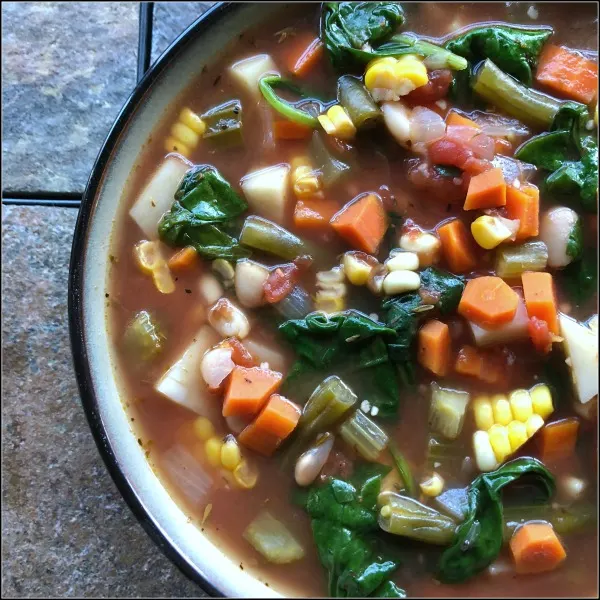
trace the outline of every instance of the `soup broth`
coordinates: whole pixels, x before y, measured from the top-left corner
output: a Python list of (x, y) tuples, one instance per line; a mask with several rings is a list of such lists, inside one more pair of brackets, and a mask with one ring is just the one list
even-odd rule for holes
[[(573, 184), (568, 189), (569, 200), (549, 191), (548, 179), (560, 166), (586, 160), (587, 145), (563, 151), (551, 170), (535, 148), (516, 161), (527, 141), (552, 129), (573, 135), (550, 118), (544, 126), (524, 113), (522, 118), (472, 91), (466, 101), (458, 99), (460, 70), (449, 68), (439, 50), (429, 61), (415, 51), (392, 56), (396, 80), (368, 72), (374, 64), (348, 51), (332, 66), (329, 47), (319, 47), (321, 4), (297, 4), (228, 45), (219, 60), (202, 71), (165, 114), (140, 156), (114, 233), (108, 291), (108, 321), (133, 431), (162, 482), (195, 524), (244, 569), (288, 596), (365, 595), (402, 588), (410, 596), (597, 596), (597, 375), (597, 328), (590, 320), (598, 311), (593, 279), (596, 266), (579, 267), (597, 248), (596, 191), (591, 200)], [(470, 90), (490, 59), (506, 71), (514, 64), (497, 58), (491, 41), (503, 27), (552, 28), (553, 34), (525, 54), (531, 82), (515, 66), (513, 84), (589, 109), (580, 139), (596, 140), (596, 91), (587, 99), (584, 82), (597, 76), (597, 6), (592, 3), (515, 3), (406, 3), (392, 30), (379, 39), (366, 36), (362, 52), (374, 52), (397, 30), (441, 47), (477, 26), (489, 28), (478, 42), (448, 45), (473, 71)], [(520, 522), (506, 531), (499, 550), (476, 562), (463, 540), (464, 557), (450, 568), (446, 559), (464, 530), (465, 514), (450, 516), (441, 503), (451, 489), (467, 494), (482, 484), (481, 470), (494, 472), (522, 457), (525, 476), (489, 502)], [(385, 532), (386, 499), (380, 495), (378, 507), (356, 499), (371, 526), (338, 521), (328, 512), (343, 508), (345, 500), (321, 513), (313, 505), (329, 486), (352, 480), (364, 462), (392, 470), (375, 485), (432, 512), (424, 519), (443, 537), (431, 545), (417, 532)], [(356, 395), (352, 408), (322, 429), (306, 427), (307, 401), (319, 384), (337, 376)], [(255, 77), (243, 85), (230, 67), (259, 54), (272, 58), (260, 75), (272, 75), (271, 66), (301, 89), (305, 98), (278, 86), (279, 110), (268, 105)], [(376, 109), (377, 126), (364, 130), (341, 108), (346, 130), (334, 120), (338, 78), (349, 74)], [(355, 566), (329, 568), (325, 554), (342, 552), (336, 537), (345, 526), (357, 540), (383, 540), (387, 549)], [(291, 539), (272, 558), (257, 550), (246, 529), (265, 511), (283, 525)], [(343, 420), (365, 416), (386, 441), (365, 461), (366, 446), (349, 443)], [(333, 447), (310, 486), (298, 486), (298, 455), (328, 443), (321, 433), (336, 437)], [(302, 342), (308, 312), (320, 329), (353, 317), (361, 321), (343, 341), (336, 332)], [(507, 428), (519, 419), (513, 392), (523, 389), (538, 428), (515, 424), (523, 443), (512, 449)], [(547, 45), (568, 49), (580, 82), (556, 82), (561, 55), (549, 60)], [(374, 588), (357, 577), (368, 561), (395, 564)], [(166, 212), (183, 205), (181, 226), (150, 215), (168, 188)], [(208, 223), (205, 211), (236, 205), (228, 190), (249, 207)], [(536, 541), (523, 539), (539, 521), (544, 524), (541, 558), (528, 560)], [(390, 450), (401, 453), (414, 479), (414, 490), (396, 472)], [(475, 519), (496, 540), (503, 536), (482, 504)], [(501, 453), (477, 410), (488, 407), (490, 424), (509, 447)], [(299, 165), (305, 167), (313, 197), (293, 181)], [(526, 487), (537, 459), (552, 473)], [(217, 170), (198, 170), (186, 189), (179, 187), (184, 174), (195, 165), (208, 165)], [(552, 395), (550, 409), (533, 410), (542, 387)], [(168, 160), (173, 167), (161, 186), (146, 191)], [(243, 433), (260, 415), (272, 431)], [(249, 259), (255, 264), (248, 284), (239, 263)], [(279, 169), (277, 177), (248, 177), (268, 167)], [(539, 194), (539, 207), (523, 208), (528, 193)], [(488, 469), (475, 439), (488, 441)], [(322, 540), (324, 523), (332, 527), (331, 548)], [(409, 120), (410, 133), (401, 133), (395, 116)], [(475, 182), (499, 173), (495, 188)], [(337, 357), (323, 352), (321, 364), (306, 367), (326, 347)], [(236, 372), (245, 397), (234, 399)], [(307, 66), (297, 67), (303, 48), (308, 48)], [(535, 211), (533, 229), (527, 230), (527, 209)], [(440, 164), (445, 144), (452, 143), (449, 159)], [(373, 353), (374, 366), (365, 366), (365, 349)], [(221, 121), (209, 115), (214, 106), (223, 111)], [(241, 458), (250, 473), (233, 470)], [(478, 528), (469, 534), (474, 545), (482, 534)], [(415, 85), (416, 74), (424, 72), (426, 84)], [(416, 302), (404, 313), (398, 308), (402, 302)], [(341, 176), (328, 183), (327, 168)], [(439, 533), (450, 521), (453, 534)], [(146, 192), (146, 208), (135, 212)], [(172, 369), (186, 352), (188, 362)], [(577, 346), (588, 335), (593, 345)], [(268, 423), (264, 407), (274, 407)], [(537, 170), (522, 165), (538, 160)], [(464, 210), (470, 197), (476, 208)], [(445, 405), (436, 413), (435, 398)], [(567, 555), (556, 560), (557, 547)]]

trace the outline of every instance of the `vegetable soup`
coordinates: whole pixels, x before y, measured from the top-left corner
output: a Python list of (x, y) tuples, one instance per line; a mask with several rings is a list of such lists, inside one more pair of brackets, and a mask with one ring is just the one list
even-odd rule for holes
[(598, 84), (596, 3), (343, 3), (296, 4), (228, 45), (217, 62), (204, 69), (167, 112), (145, 147), (127, 188), (112, 245), (106, 311), (133, 431), (158, 476), (192, 521), (243, 568), (284, 594), (316, 596), (597, 596), (597, 424), (598, 356), (597, 307)]

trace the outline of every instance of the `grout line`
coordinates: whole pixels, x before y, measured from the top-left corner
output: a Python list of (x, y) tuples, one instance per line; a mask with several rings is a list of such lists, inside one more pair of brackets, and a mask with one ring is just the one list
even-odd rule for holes
[(57, 207), (74, 208), (79, 209), (82, 200), (55, 199), (41, 198), (34, 199), (12, 198), (2, 198), (2, 205), (13, 206), (34, 206)]
[(152, 45), (153, 21), (153, 12), (154, 2), (141, 2), (139, 12), (139, 26), (138, 49), (137, 80), (139, 82), (147, 72), (150, 66)]

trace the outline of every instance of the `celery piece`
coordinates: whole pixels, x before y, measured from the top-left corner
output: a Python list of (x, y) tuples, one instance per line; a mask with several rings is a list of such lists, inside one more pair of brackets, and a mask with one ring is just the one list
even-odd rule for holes
[(325, 187), (329, 187), (333, 185), (345, 174), (350, 170), (349, 165), (335, 158), (328, 150), (319, 132), (314, 132), (309, 148), (314, 162), (321, 174), (321, 179)]
[(378, 502), (381, 506), (378, 521), (381, 528), (388, 533), (399, 535), (427, 543), (442, 545), (448, 545), (453, 541), (457, 523), (451, 518), (430, 507), (423, 504), (414, 499), (392, 492), (385, 492), (379, 495)]
[(258, 216), (253, 215), (246, 218), (245, 222), (240, 235), (240, 243), (251, 248), (264, 251), (286, 259), (293, 259), (299, 256), (307, 253), (304, 242), (286, 229), (268, 220)]
[(235, 99), (226, 102), (211, 109), (202, 115), (201, 118), (207, 127), (202, 137), (225, 147), (239, 145), (243, 143), (242, 132), (242, 106), (239, 100)]
[(496, 251), (496, 264), (495, 269), (498, 276), (505, 279), (519, 278), (524, 271), (545, 271), (548, 259), (548, 250), (544, 242), (538, 241), (529, 241), (519, 245), (512, 245), (500, 246)]
[(348, 75), (344, 75), (338, 79), (337, 90), (337, 97), (339, 102), (346, 110), (357, 130), (367, 129), (374, 126), (381, 120), (382, 116), (381, 111), (369, 93), (360, 80)]
[(431, 384), (431, 401), (429, 415), (429, 423), (431, 428), (435, 431), (452, 440), (457, 438), (462, 430), (467, 406), (470, 397), (467, 392), (442, 388), (435, 383)]
[(268, 562), (275, 564), (287, 564), (299, 560), (304, 557), (305, 551), (288, 529), (278, 520), (267, 511), (263, 511), (251, 522), (243, 533), (243, 537), (261, 554), (266, 558)]
[(303, 287), (296, 285), (286, 297), (273, 305), (274, 308), (286, 319), (302, 319), (313, 310), (312, 307), (312, 302), (309, 294)]
[(561, 104), (560, 101), (523, 85), (509, 75), (500, 70), (491, 60), (487, 59), (474, 75), (473, 91), (497, 108), (527, 124), (545, 129), (550, 127)]
[(128, 325), (123, 336), (123, 342), (125, 347), (131, 354), (145, 362), (152, 360), (163, 350), (165, 338), (153, 316), (148, 311), (139, 311)]
[(387, 445), (389, 439), (386, 433), (382, 429), (360, 410), (356, 410), (354, 414), (344, 421), (339, 428), (339, 432), (342, 439), (353, 448), (365, 459), (371, 461), (376, 461)]

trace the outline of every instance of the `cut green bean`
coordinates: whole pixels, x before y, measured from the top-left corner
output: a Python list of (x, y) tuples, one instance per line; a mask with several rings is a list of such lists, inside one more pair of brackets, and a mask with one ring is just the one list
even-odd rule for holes
[(123, 336), (123, 342), (125, 347), (134, 357), (139, 359), (143, 362), (150, 361), (163, 350), (165, 338), (158, 324), (152, 315), (146, 311), (139, 311), (128, 325)]
[(289, 530), (278, 520), (268, 512), (266, 511), (260, 513), (248, 526), (242, 536), (261, 554), (271, 563), (276, 564), (287, 564), (303, 558), (305, 553), (304, 550)]
[(382, 452), (386, 448), (389, 439), (386, 433), (382, 429), (360, 410), (356, 410), (354, 414), (344, 421), (339, 428), (339, 432), (342, 439), (350, 446), (357, 451), (360, 456), (369, 461), (376, 461)]
[(258, 216), (253, 215), (246, 218), (245, 222), (240, 235), (240, 243), (251, 248), (264, 251), (286, 259), (291, 260), (301, 255), (308, 253), (303, 241), (287, 230), (280, 226), (268, 220)]
[(392, 457), (395, 467), (409, 496), (416, 497), (417, 493), (417, 486), (415, 481), (409, 464), (404, 456), (399, 450), (393, 441), (391, 439), (388, 443), (388, 448)]
[(323, 184), (325, 187), (329, 187), (336, 183), (343, 175), (348, 173), (350, 169), (349, 165), (333, 157), (327, 148), (319, 132), (314, 132), (309, 148), (310, 153), (318, 170), (320, 171)]
[(338, 79), (337, 90), (337, 97), (339, 102), (346, 110), (357, 130), (366, 129), (373, 127), (381, 120), (382, 114), (380, 109), (373, 99), (368, 91), (358, 79), (348, 75), (344, 75)]
[(510, 76), (499, 69), (491, 60), (487, 59), (479, 69), (475, 75), (473, 86), (473, 91), (497, 108), (527, 124), (546, 129), (550, 127), (561, 104), (558, 100), (523, 85)]
[(207, 127), (202, 137), (222, 146), (232, 146), (241, 144), (243, 142), (242, 133), (242, 106), (239, 100), (235, 99), (217, 106), (204, 113), (201, 117)]
[(507, 279), (518, 278), (526, 271), (545, 271), (548, 259), (548, 250), (544, 242), (538, 241), (530, 241), (519, 245), (509, 245), (499, 247), (496, 252), (496, 274), (500, 277)]
[(447, 545), (452, 542), (457, 524), (453, 519), (411, 498), (392, 492), (385, 492), (379, 495), (378, 502), (381, 506), (378, 521), (381, 528), (389, 533), (406, 537), (423, 542), (439, 545)]

